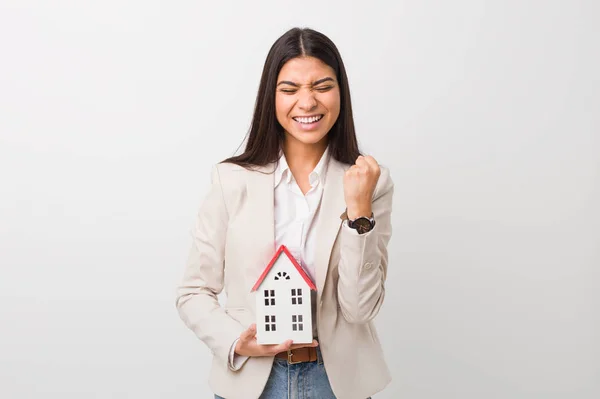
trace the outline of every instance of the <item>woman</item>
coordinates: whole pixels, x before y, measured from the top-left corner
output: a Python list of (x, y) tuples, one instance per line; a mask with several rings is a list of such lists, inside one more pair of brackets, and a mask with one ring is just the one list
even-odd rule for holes
[[(373, 322), (383, 302), (388, 258), (387, 245), (390, 239), (393, 184), (387, 169), (378, 165), (374, 158), (360, 155), (355, 134), (348, 81), (341, 57), (335, 45), (324, 35), (313, 30), (294, 28), (276, 40), (267, 57), (258, 92), (254, 115), (245, 150), (242, 154), (225, 160), (213, 167), (211, 188), (199, 210), (193, 233), (194, 240), (176, 302), (182, 320), (214, 354), (209, 380), (216, 397), (229, 399), (332, 398), (364, 399), (384, 388), (391, 379)], [(292, 344), (291, 340), (272, 345), (259, 345), (256, 340), (255, 297), (252, 288), (276, 250), (282, 244), (287, 246), (317, 287), (312, 299), (313, 344)], [(217, 296), (224, 288), (227, 298), (226, 306), (219, 305)]]

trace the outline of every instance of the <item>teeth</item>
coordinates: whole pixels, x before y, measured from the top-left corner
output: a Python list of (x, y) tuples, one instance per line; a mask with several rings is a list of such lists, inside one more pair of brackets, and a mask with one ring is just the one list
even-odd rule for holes
[(322, 117), (322, 115), (318, 115), (320, 116), (308, 117), (310, 118), (300, 117), (296, 117), (293, 119), (301, 123), (307, 123), (305, 124), (313, 123), (321, 119)]

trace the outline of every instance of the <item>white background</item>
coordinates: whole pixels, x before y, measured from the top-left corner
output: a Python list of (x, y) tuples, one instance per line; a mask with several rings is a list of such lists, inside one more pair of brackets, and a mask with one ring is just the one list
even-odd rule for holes
[(180, 321), (173, 303), (191, 241), (189, 233), (200, 201), (208, 189), (210, 166), (235, 152), (248, 129), (264, 59), (272, 43), (291, 26), (308, 26), (326, 33), (337, 45), (348, 68), (359, 139), (363, 149), (390, 168), (396, 185), (386, 302), (377, 322), (394, 380), (376, 399), (564, 398), (591, 399), (600, 397), (600, 296), (598, 292), (600, 257), (600, 83), (599, 36), (600, 4), (596, 1), (493, 1), (287, 2), (283, 1), (235, 2), (109, 0), (36, 1), (0, 0), (0, 398), (210, 398), (207, 382), (210, 352)]

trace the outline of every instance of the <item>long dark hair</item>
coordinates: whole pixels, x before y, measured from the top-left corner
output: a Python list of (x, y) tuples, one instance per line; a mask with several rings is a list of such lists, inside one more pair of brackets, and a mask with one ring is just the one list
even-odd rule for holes
[(342, 59), (334, 43), (324, 34), (308, 28), (293, 28), (282, 35), (272, 46), (267, 56), (264, 66), (255, 104), (254, 113), (246, 144), (245, 150), (242, 154), (228, 158), (222, 161), (233, 163), (244, 167), (263, 166), (278, 160), (282, 143), (285, 138), (282, 126), (277, 122), (275, 104), (276, 80), (284, 64), (291, 59), (303, 56), (309, 56), (317, 58), (329, 66), (335, 71), (340, 93), (340, 113), (338, 118), (327, 135), (330, 155), (335, 159), (345, 164), (354, 164), (360, 154), (355, 132), (348, 79)]

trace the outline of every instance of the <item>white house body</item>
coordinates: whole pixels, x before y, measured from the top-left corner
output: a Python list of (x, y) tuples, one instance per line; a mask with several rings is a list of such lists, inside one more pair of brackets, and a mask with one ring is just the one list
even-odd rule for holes
[(311, 307), (311, 291), (316, 289), (310, 278), (285, 247), (281, 246), (253, 288), (256, 300), (256, 313), (257, 343), (262, 344), (278, 344), (290, 339), (295, 343), (309, 343), (313, 341), (312, 330)]

